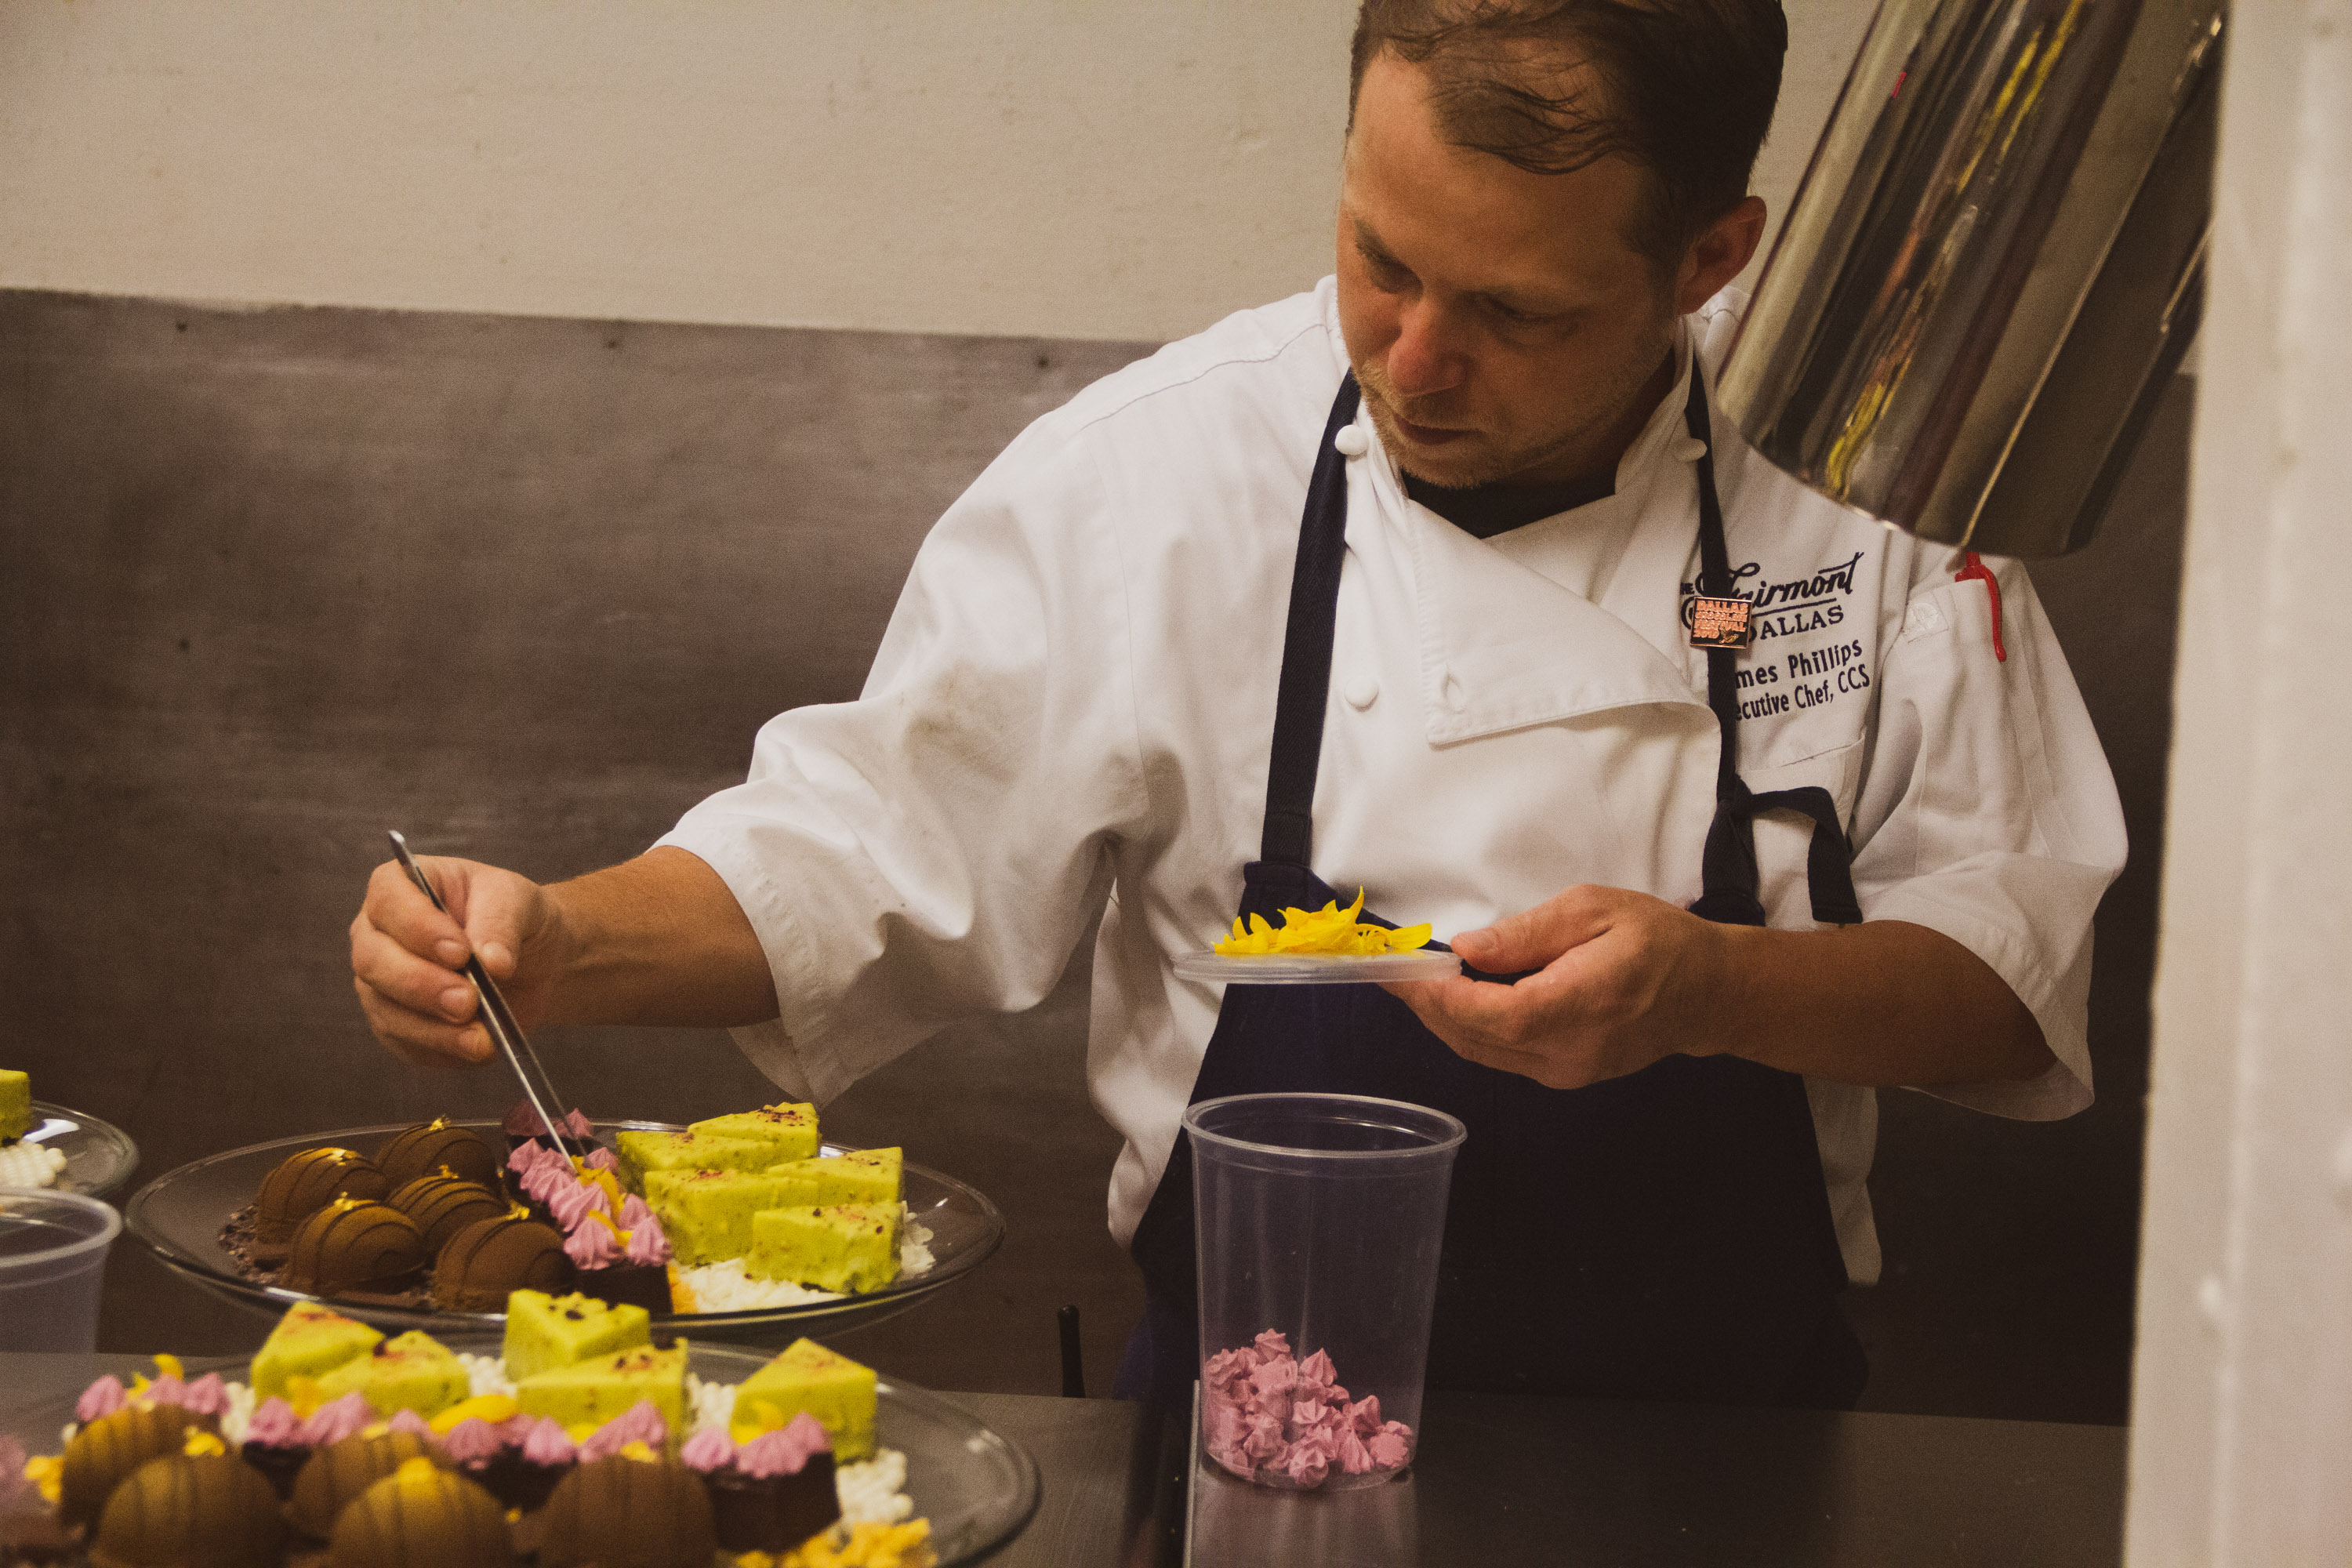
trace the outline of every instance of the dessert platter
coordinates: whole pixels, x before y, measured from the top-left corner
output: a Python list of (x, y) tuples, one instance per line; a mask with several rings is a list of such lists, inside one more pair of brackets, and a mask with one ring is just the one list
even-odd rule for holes
[(32, 1099), (29, 1076), (20, 1070), (0, 1068), (0, 1187), (46, 1189), (101, 1198), (122, 1185), (138, 1164), (136, 1143), (121, 1130), (94, 1116)]
[(503, 1336), (440, 1339), (415, 1330), (394, 1337), (314, 1302), (291, 1306), (254, 1357), (187, 1364), (159, 1355), (152, 1377), (100, 1378), (78, 1396), (26, 1413), (0, 1440), (0, 1560), (73, 1565), (285, 1564), (292, 1568), (495, 1568), (530, 1559), (547, 1568), (943, 1568), (984, 1557), (1024, 1525), (1038, 1502), (1038, 1473), (1027, 1454), (956, 1406), (803, 1339), (774, 1356), (682, 1342), (659, 1349), (643, 1308), (521, 1289), (508, 1302)]
[(889, 1316), (971, 1272), (1002, 1240), (1002, 1215), (976, 1190), (885, 1149), (861, 1150), (823, 1142), (814, 1107), (786, 1102), (680, 1126), (646, 1121), (592, 1121), (573, 1110), (560, 1139), (523, 1106), (506, 1120), (357, 1128), (249, 1146), (188, 1163), (146, 1185), (125, 1208), (126, 1228), (173, 1269), (219, 1296), (274, 1315), (295, 1302), (326, 1302), (346, 1316), (384, 1327), (499, 1334), (510, 1291), (572, 1292), (646, 1310), (658, 1332), (719, 1338), (803, 1323), (833, 1331)]

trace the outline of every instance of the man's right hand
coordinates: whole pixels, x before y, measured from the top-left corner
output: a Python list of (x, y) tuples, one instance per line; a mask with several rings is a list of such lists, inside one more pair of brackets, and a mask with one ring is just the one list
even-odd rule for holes
[(541, 886), (513, 872), (463, 859), (421, 856), (419, 864), (450, 911), (438, 911), (394, 860), (376, 867), (351, 931), (355, 990), (373, 1032), (386, 1047), (413, 1065), (447, 1067), (478, 1065), (492, 1054), (490, 1037), (477, 1016), (479, 1001), (461, 969), (468, 953), (478, 954), (527, 1031), (545, 1017), (562, 924), (556, 901)]

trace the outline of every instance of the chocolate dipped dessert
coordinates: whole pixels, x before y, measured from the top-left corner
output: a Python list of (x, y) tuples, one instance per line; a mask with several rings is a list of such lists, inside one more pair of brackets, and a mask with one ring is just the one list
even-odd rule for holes
[(148, 1461), (180, 1452), (191, 1430), (199, 1427), (199, 1420), (183, 1406), (175, 1404), (116, 1409), (112, 1414), (85, 1423), (63, 1450), (60, 1516), (68, 1524), (86, 1524), (96, 1521), (110, 1492)]
[(529, 1289), (554, 1294), (570, 1289), (574, 1268), (563, 1250), (563, 1237), (550, 1226), (512, 1215), (474, 1222), (460, 1229), (445, 1247), (435, 1262), (433, 1288), (434, 1304), (447, 1310), (499, 1311), (512, 1290)]
[(333, 1521), (330, 1559), (332, 1568), (505, 1568), (515, 1561), (512, 1539), (502, 1509), (483, 1488), (422, 1458), (404, 1461), (394, 1474), (372, 1484)]
[(264, 1178), (256, 1196), (251, 1232), (257, 1261), (267, 1249), (285, 1247), (297, 1227), (311, 1215), (343, 1197), (379, 1201), (390, 1194), (391, 1184), (376, 1163), (352, 1150), (329, 1147), (302, 1151), (281, 1163)]
[(89, 1556), (93, 1568), (241, 1568), (276, 1562), (286, 1536), (277, 1496), (260, 1474), (226, 1453), (173, 1455), (149, 1460), (114, 1489), (105, 1501)]
[(440, 1467), (448, 1463), (435, 1443), (411, 1430), (386, 1430), (372, 1436), (362, 1431), (332, 1442), (313, 1454), (298, 1477), (288, 1512), (293, 1525), (310, 1539), (327, 1540), (343, 1509), (376, 1482), (396, 1472), (405, 1461), (422, 1458)]
[(662, 1459), (644, 1460), (616, 1456), (580, 1465), (556, 1488), (541, 1518), (539, 1562), (545, 1568), (707, 1568), (716, 1545), (709, 1497), (700, 1477), (682, 1464)]
[(341, 1197), (303, 1221), (291, 1238), (281, 1280), (289, 1289), (323, 1296), (394, 1295), (416, 1284), (429, 1258), (422, 1234), (414, 1221), (384, 1203)]
[(486, 1187), (497, 1184), (502, 1156), (476, 1132), (450, 1125), (445, 1117), (398, 1133), (377, 1152), (376, 1163), (394, 1190), (421, 1178), (443, 1173)]
[(458, 1230), (474, 1222), (499, 1217), (508, 1212), (509, 1205), (491, 1185), (447, 1174), (432, 1174), (415, 1179), (396, 1188), (386, 1201), (389, 1205), (406, 1215), (419, 1227), (428, 1254), (436, 1257)]

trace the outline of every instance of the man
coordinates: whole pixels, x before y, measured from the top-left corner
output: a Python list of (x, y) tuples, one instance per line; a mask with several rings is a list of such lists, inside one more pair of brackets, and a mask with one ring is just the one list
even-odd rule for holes
[[(2124, 858), (2114, 790), (2065, 667), (2021, 573), (1958, 578), (1960, 558), (1842, 511), (1768, 467), (1713, 415), (1709, 396), (1765, 216), (1745, 184), (1776, 98), (1784, 27), (1771, 0), (1593, 0), (1498, 5), (1371, 0), (1359, 20), (1335, 279), (1163, 350), (1031, 426), (947, 514), (921, 551), (859, 702), (785, 713), (761, 731), (749, 783), (708, 800), (643, 858), (552, 889), (467, 861), (429, 861), (454, 921), (381, 868), (352, 930), (357, 986), (377, 1034), (412, 1060), (480, 1061), (488, 1050), (455, 968), (472, 943), (525, 1021), (724, 1025), (789, 1093), (821, 1100), (963, 1015), (1033, 1005), (1097, 910), (1089, 1068), (1097, 1104), (1129, 1140), (1110, 1183), (1111, 1226), (1143, 1267), (1151, 1305), (1121, 1373), (1125, 1390), (1173, 1394), (1192, 1377), (1190, 1184), (1175, 1122), (1188, 1099), (1289, 1087), (1389, 1095), (1452, 1110), (1471, 1128), (1454, 1178), (1432, 1381), (1643, 1396), (1849, 1405), (1867, 1373), (1834, 1297), (1878, 1268), (1865, 1188), (1878, 1085), (1907, 1083), (2012, 1116), (2068, 1115), (2091, 1095), (2084, 1027), (2092, 910)], [(1433, 921), (1475, 974), (1412, 985), (1219, 989), (1174, 978), (1170, 958), (1211, 944), (1239, 908), (1265, 914), (1356, 889), (1399, 923)], [(1692, 646), (1700, 601), (1748, 616), (1755, 640), (1737, 652)]]

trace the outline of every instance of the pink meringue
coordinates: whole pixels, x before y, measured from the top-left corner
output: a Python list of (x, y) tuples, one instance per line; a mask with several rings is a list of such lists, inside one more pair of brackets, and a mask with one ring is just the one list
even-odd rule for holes
[(760, 1479), (800, 1473), (815, 1454), (831, 1450), (830, 1441), (821, 1424), (810, 1414), (803, 1410), (786, 1426), (765, 1433), (743, 1447), (735, 1457), (738, 1469), (745, 1475)]
[[(641, 1266), (666, 1267), (672, 1261), (672, 1250), (660, 1222), (649, 1211), (633, 1226), (628, 1228), (628, 1240), (625, 1255), (628, 1262)], [(631, 1204), (638, 1202), (632, 1197)]]
[(604, 1424), (581, 1444), (578, 1452), (581, 1462), (585, 1463), (617, 1454), (629, 1443), (641, 1441), (657, 1451), (667, 1443), (668, 1430), (655, 1404), (649, 1400), (641, 1400), (624, 1414)]
[(1412, 1432), (1403, 1422), (1383, 1421), (1377, 1395), (1351, 1403), (1328, 1353), (1319, 1349), (1302, 1362), (1293, 1356), (1285, 1334), (1268, 1330), (1249, 1345), (1215, 1352), (1202, 1365), (1202, 1439), (1214, 1461), (1235, 1475), (1303, 1489), (1322, 1486), (1334, 1469), (1353, 1477), (1402, 1468), (1411, 1458)]
[(125, 1403), (125, 1389), (121, 1382), (114, 1376), (105, 1375), (94, 1381), (80, 1396), (76, 1406), (76, 1419), (85, 1425), (120, 1410)]

